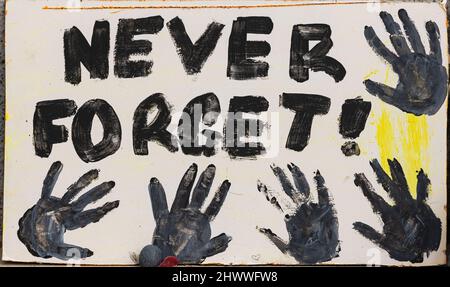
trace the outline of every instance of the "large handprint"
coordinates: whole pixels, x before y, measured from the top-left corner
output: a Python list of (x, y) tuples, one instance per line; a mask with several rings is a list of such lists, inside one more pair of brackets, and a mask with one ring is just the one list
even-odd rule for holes
[(211, 239), (211, 230), (210, 223), (219, 212), (230, 187), (230, 183), (227, 179), (222, 183), (205, 212), (201, 212), (200, 210), (210, 190), (215, 174), (215, 166), (210, 164), (201, 175), (192, 193), (192, 197), (189, 203), (190, 194), (197, 174), (197, 164), (192, 164), (182, 178), (170, 211), (168, 209), (165, 192), (160, 182), (155, 178), (150, 179), (149, 190), (153, 213), (156, 222), (156, 226), (153, 236), (153, 243), (144, 247), (139, 256), (139, 265), (144, 266), (158, 266), (166, 257), (175, 256), (178, 262), (184, 264), (196, 264), (201, 262), (206, 258), (226, 250), (231, 239), (232, 238), (223, 233)]
[(70, 186), (61, 199), (50, 195), (53, 190), (63, 166), (61, 162), (57, 161), (52, 164), (43, 183), (41, 197), (35, 205), (26, 211), (19, 221), (18, 237), (25, 245), (32, 255), (45, 258), (55, 257), (63, 260), (67, 260), (74, 257), (85, 258), (94, 255), (91, 250), (74, 245), (68, 244), (64, 242), (64, 234), (66, 230), (72, 230), (84, 227), (90, 223), (99, 221), (100, 219), (113, 209), (119, 207), (119, 201), (108, 202), (101, 207), (84, 211), (83, 210), (87, 205), (105, 196), (116, 184), (112, 181), (103, 183), (93, 188), (74, 201), (71, 200), (85, 187), (98, 177), (98, 170), (92, 170), (83, 175), (79, 180)]
[[(271, 166), (275, 175), (281, 183), (283, 190), (290, 198), (296, 207), (293, 214), (286, 214), (285, 219), (287, 230), (289, 234), (289, 242), (287, 243), (275, 234), (269, 229), (259, 227), (259, 231), (266, 235), (283, 253), (288, 253), (294, 257), (298, 262), (305, 264), (311, 264), (328, 261), (337, 256), (339, 252), (338, 225), (338, 220), (324, 180), (318, 170), (314, 178), (317, 186), (318, 198), (318, 203), (311, 202), (309, 185), (304, 175), (297, 166), (292, 163), (287, 166), (292, 174), (296, 190), (282, 169), (276, 166)], [(258, 190), (267, 196), (265, 197), (279, 209), (282, 209), (277, 199), (271, 195), (266, 185), (258, 181)]]
[(436, 216), (426, 202), (430, 181), (421, 168), (417, 175), (417, 198), (414, 200), (411, 195), (400, 163), (396, 159), (388, 161), (390, 167), (391, 179), (382, 168), (376, 159), (370, 162), (379, 182), (394, 201), (396, 205), (392, 206), (385, 202), (384, 199), (375, 192), (372, 186), (363, 173), (355, 174), (355, 184), (360, 187), (364, 194), (370, 202), (375, 212), (379, 214), (384, 224), (383, 233), (379, 233), (374, 229), (366, 224), (359, 222), (354, 222), (354, 228), (365, 237), (372, 241), (388, 252), (391, 258), (401, 261), (409, 261), (415, 263), (422, 262), (424, 253), (428, 253), (439, 248), (441, 233), (441, 221)]
[(446, 69), (442, 64), (442, 56), (439, 38), (439, 29), (435, 22), (429, 20), (425, 26), (428, 33), (430, 46), (430, 53), (426, 54), (425, 50), (418, 32), (414, 24), (404, 9), (400, 9), (398, 13), (413, 52), (410, 49), (398, 23), (394, 21), (391, 15), (384, 11), (379, 14), (390, 36), (391, 42), (397, 54), (394, 53), (387, 48), (378, 37), (372, 27), (366, 26), (364, 33), (366, 39), (374, 51), (391, 65), (395, 73), (397, 73), (399, 78), (397, 86), (395, 89), (383, 84), (367, 80), (364, 83), (368, 92), (378, 97), (385, 102), (394, 106), (406, 112), (418, 115), (426, 114), (431, 115), (435, 114), (440, 108), (444, 102), (447, 94), (447, 74)]

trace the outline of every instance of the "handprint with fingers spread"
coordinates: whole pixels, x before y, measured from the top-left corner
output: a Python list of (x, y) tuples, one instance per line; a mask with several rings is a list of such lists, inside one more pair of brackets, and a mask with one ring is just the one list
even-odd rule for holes
[[(286, 226), (289, 236), (289, 242), (287, 243), (267, 228), (259, 228), (259, 231), (266, 235), (278, 249), (284, 253), (290, 254), (299, 262), (303, 264), (313, 264), (328, 261), (338, 256), (339, 250), (338, 225), (338, 221), (334, 207), (327, 189), (324, 180), (318, 170), (314, 178), (317, 186), (318, 198), (318, 203), (311, 202), (309, 185), (304, 175), (301, 171), (295, 164), (291, 163), (288, 167), (293, 177), (295, 189), (282, 169), (276, 166), (271, 166), (274, 173), (280, 182), (284, 191), (290, 198), (296, 207), (292, 214), (286, 214), (285, 219)], [(282, 210), (281, 206), (276, 198), (270, 195), (265, 184), (258, 182), (258, 190), (267, 196), (265, 197), (279, 209)]]
[(380, 233), (368, 225), (361, 222), (354, 222), (354, 229), (373, 242), (388, 252), (391, 258), (401, 261), (409, 261), (413, 263), (423, 262), (423, 255), (438, 250), (441, 236), (441, 221), (436, 216), (430, 207), (426, 202), (430, 181), (422, 169), (417, 173), (417, 198), (413, 199), (410, 193), (406, 179), (400, 164), (396, 159), (388, 161), (390, 169), (391, 177), (384, 171), (376, 159), (370, 162), (370, 164), (376, 175), (379, 182), (388, 194), (394, 201), (395, 205), (390, 205), (380, 196), (374, 190), (374, 189), (363, 173), (355, 174), (355, 184), (360, 187), (364, 195), (370, 202), (375, 212), (379, 214), (384, 224), (382, 233)]
[(388, 12), (381, 11), (380, 16), (385, 26), (387, 31), (390, 35), (390, 39), (396, 53), (389, 50), (378, 37), (372, 27), (366, 25), (364, 33), (366, 40), (375, 52), (389, 63), (399, 78), (398, 83), (395, 89), (386, 85), (367, 80), (364, 83), (368, 92), (378, 97), (383, 101), (396, 107), (405, 112), (420, 115), (424, 114), (431, 115), (436, 114), (446, 99), (447, 93), (447, 81), (448, 81), (446, 69), (442, 64), (442, 55), (441, 51), (439, 29), (435, 22), (429, 20), (425, 26), (428, 34), (430, 46), (430, 54), (426, 53), (419, 34), (414, 24), (404, 9), (400, 9), (398, 13), (400, 20), (402, 21), (405, 33), (411, 45), (412, 51), (408, 45), (399, 25)]
[(175, 256), (178, 263), (191, 264), (201, 263), (206, 258), (225, 251), (231, 238), (223, 233), (211, 239), (211, 230), (210, 223), (221, 209), (231, 184), (227, 179), (222, 183), (205, 212), (201, 212), (200, 210), (209, 192), (214, 179), (216, 167), (210, 164), (201, 175), (193, 190), (191, 200), (189, 201), (190, 195), (197, 173), (197, 164), (192, 164), (182, 178), (170, 211), (168, 209), (165, 192), (160, 182), (156, 178), (152, 178), (148, 187), (154, 216), (156, 223), (156, 227), (154, 231), (152, 245), (145, 246), (139, 256), (139, 265), (144, 266), (158, 266), (167, 258)]
[(68, 244), (64, 242), (64, 234), (66, 230), (72, 230), (84, 227), (90, 223), (97, 222), (110, 211), (119, 206), (119, 201), (108, 202), (101, 207), (82, 211), (87, 205), (105, 196), (116, 184), (112, 181), (103, 183), (93, 188), (79, 197), (77, 200), (72, 201), (76, 195), (98, 177), (98, 170), (92, 170), (83, 175), (79, 180), (70, 186), (62, 198), (58, 198), (51, 195), (63, 166), (61, 162), (57, 161), (52, 164), (43, 183), (41, 197), (35, 205), (26, 211), (19, 221), (19, 225), (18, 236), (20, 240), (34, 256), (45, 258), (55, 257), (64, 260), (71, 259), (74, 255), (80, 258), (84, 258), (94, 255), (91, 250), (74, 245)]

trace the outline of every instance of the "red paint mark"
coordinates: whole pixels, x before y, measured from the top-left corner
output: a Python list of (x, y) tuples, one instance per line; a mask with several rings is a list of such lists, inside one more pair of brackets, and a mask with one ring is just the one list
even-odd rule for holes
[(179, 263), (178, 259), (174, 256), (169, 256), (165, 258), (159, 266), (160, 267), (173, 267), (178, 265)]

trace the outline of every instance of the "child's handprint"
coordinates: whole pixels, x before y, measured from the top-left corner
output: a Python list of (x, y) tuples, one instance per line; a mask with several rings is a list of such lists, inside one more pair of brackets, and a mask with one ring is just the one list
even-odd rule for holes
[(64, 234), (66, 230), (72, 230), (84, 227), (90, 223), (97, 222), (104, 216), (113, 209), (119, 207), (119, 201), (108, 202), (101, 207), (82, 211), (87, 205), (105, 196), (116, 184), (112, 181), (103, 183), (93, 188), (79, 197), (77, 200), (71, 201), (82, 189), (86, 187), (94, 180), (98, 177), (98, 170), (92, 170), (83, 175), (79, 180), (70, 186), (61, 199), (50, 195), (53, 190), (63, 166), (61, 162), (58, 161), (53, 163), (48, 172), (43, 184), (41, 197), (35, 205), (26, 211), (19, 221), (18, 237), (25, 245), (32, 255), (45, 258), (55, 257), (64, 260), (70, 259), (74, 256), (85, 258), (94, 255), (91, 250), (74, 245), (68, 244), (64, 242)]
[[(286, 228), (289, 234), (289, 242), (287, 243), (267, 228), (260, 228), (259, 231), (266, 235), (283, 253), (287, 253), (294, 257), (298, 262), (305, 264), (311, 264), (328, 261), (338, 256), (339, 250), (338, 227), (338, 220), (324, 180), (318, 170), (314, 178), (317, 186), (318, 199), (318, 203), (311, 202), (309, 185), (304, 175), (297, 166), (292, 163), (287, 166), (292, 173), (295, 189), (282, 169), (276, 166), (271, 166), (274, 173), (281, 183), (283, 190), (291, 199), (296, 206), (295, 213), (285, 215)], [(269, 195), (267, 186), (258, 181), (258, 190), (266, 195), (266, 198), (279, 209), (281, 209), (277, 200)]]
[(380, 233), (368, 225), (361, 222), (354, 222), (354, 229), (373, 242), (388, 252), (391, 258), (401, 261), (422, 262), (424, 253), (428, 253), (439, 248), (441, 233), (441, 221), (436, 216), (426, 202), (430, 181), (421, 168), (417, 175), (417, 198), (413, 199), (410, 193), (407, 182), (400, 163), (395, 159), (392, 161), (388, 160), (390, 168), (391, 177), (384, 171), (376, 159), (370, 162), (370, 163), (378, 179), (385, 190), (396, 204), (392, 206), (385, 202), (383, 198), (377, 194), (372, 186), (363, 173), (355, 174), (355, 184), (360, 187), (364, 194), (370, 202), (375, 212), (379, 214), (384, 224), (383, 233)]
[(378, 37), (372, 27), (366, 25), (364, 33), (366, 40), (375, 52), (389, 63), (399, 78), (397, 86), (395, 89), (386, 85), (367, 80), (364, 83), (368, 92), (378, 97), (383, 101), (396, 107), (403, 111), (417, 115), (427, 114), (432, 115), (438, 111), (446, 99), (447, 93), (447, 74), (446, 69), (442, 64), (442, 55), (441, 51), (439, 29), (435, 22), (429, 20), (425, 26), (428, 33), (430, 46), (430, 54), (426, 53), (418, 32), (414, 24), (404, 9), (400, 9), (398, 13), (401, 20), (407, 37), (411, 45), (412, 51), (409, 47), (399, 25), (392, 17), (389, 13), (382, 11), (380, 16), (390, 36), (391, 42), (396, 52), (396, 54), (389, 50)]
[(189, 201), (190, 195), (197, 173), (197, 164), (192, 164), (182, 178), (170, 211), (168, 209), (165, 192), (158, 179), (152, 178), (148, 187), (150, 195), (153, 213), (156, 223), (156, 227), (153, 236), (153, 243), (144, 247), (139, 256), (139, 262), (141, 266), (158, 266), (166, 257), (175, 256), (178, 262), (186, 264), (196, 264), (213, 255), (225, 251), (231, 238), (223, 233), (211, 239), (211, 232), (210, 223), (219, 212), (226, 197), (231, 184), (227, 179), (222, 183), (205, 212), (201, 212), (200, 210), (210, 190), (215, 174), (215, 166), (210, 164), (201, 175), (192, 193), (191, 201)]

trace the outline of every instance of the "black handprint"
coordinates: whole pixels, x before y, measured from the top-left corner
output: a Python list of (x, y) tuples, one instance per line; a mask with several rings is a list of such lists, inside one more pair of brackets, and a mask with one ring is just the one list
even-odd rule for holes
[(399, 17), (403, 24), (404, 30), (414, 52), (411, 51), (409, 47), (398, 23), (395, 22), (390, 14), (384, 11), (379, 14), (385, 26), (387, 31), (390, 35), (390, 39), (397, 54), (395, 54), (388, 49), (377, 36), (372, 27), (366, 26), (364, 33), (366, 39), (374, 51), (392, 65), (393, 69), (399, 76), (399, 80), (396, 89), (367, 79), (364, 83), (368, 92), (378, 97), (385, 102), (394, 106), (406, 112), (418, 115), (426, 114), (431, 115), (435, 114), (440, 108), (446, 99), (447, 91), (447, 74), (446, 69), (442, 64), (442, 56), (439, 38), (439, 29), (435, 22), (429, 20), (425, 26), (428, 33), (430, 46), (430, 54), (427, 55), (417, 30), (414, 24), (404, 9), (400, 9), (398, 13)]
[(81, 258), (85, 258), (94, 255), (91, 250), (70, 244), (64, 243), (64, 234), (66, 230), (72, 230), (84, 227), (93, 222), (97, 222), (110, 211), (119, 206), (119, 201), (108, 202), (101, 207), (84, 211), (83, 210), (87, 205), (105, 196), (116, 184), (112, 181), (103, 183), (93, 188), (74, 201), (71, 200), (84, 188), (89, 185), (92, 181), (98, 177), (98, 170), (92, 170), (83, 175), (79, 180), (70, 186), (61, 199), (50, 195), (56, 183), (63, 166), (61, 162), (57, 161), (52, 164), (43, 183), (43, 185), (41, 197), (35, 205), (25, 212), (19, 222), (18, 236), (20, 240), (34, 256), (45, 258), (55, 257), (66, 261), (76, 255)]
[(193, 191), (191, 200), (189, 201), (190, 194), (197, 174), (197, 164), (192, 164), (186, 172), (181, 180), (173, 203), (169, 213), (164, 189), (157, 178), (152, 178), (149, 185), (149, 190), (152, 206), (153, 213), (156, 223), (156, 227), (153, 236), (153, 243), (143, 248), (139, 256), (139, 264), (142, 266), (158, 266), (167, 256), (175, 256), (180, 263), (185, 263), (196, 264), (201, 262), (206, 258), (226, 250), (231, 239), (232, 238), (223, 233), (211, 239), (211, 232), (210, 223), (218, 213), (226, 197), (231, 184), (227, 179), (221, 184), (212, 201), (203, 214), (200, 210), (210, 190), (215, 174), (216, 169), (214, 165), (209, 165), (206, 170), (202, 173)]
[(428, 253), (439, 248), (441, 233), (441, 222), (426, 203), (430, 181), (421, 168), (417, 175), (417, 198), (414, 200), (411, 195), (400, 163), (396, 159), (388, 161), (392, 178), (390, 178), (382, 168), (375, 158), (370, 164), (375, 172), (379, 182), (394, 201), (396, 205), (392, 206), (385, 202), (382, 197), (376, 194), (372, 186), (363, 173), (355, 174), (355, 184), (361, 188), (364, 194), (370, 202), (373, 207), (374, 211), (380, 215), (384, 225), (382, 234), (378, 232), (371, 227), (363, 223), (359, 222), (354, 222), (354, 229), (387, 251), (391, 258), (401, 261), (409, 261), (415, 263), (422, 262), (424, 253)]
[[(289, 234), (289, 243), (287, 243), (275, 234), (270, 229), (260, 228), (259, 231), (263, 233), (284, 253), (288, 253), (294, 257), (298, 262), (306, 264), (311, 264), (328, 261), (337, 256), (339, 252), (338, 225), (338, 220), (327, 189), (324, 184), (325, 182), (318, 170), (314, 178), (317, 186), (318, 196), (318, 203), (311, 202), (309, 185), (304, 175), (297, 166), (292, 163), (287, 166), (292, 174), (296, 190), (293, 186), (282, 169), (276, 166), (270, 166), (280, 182), (284, 191), (292, 200), (296, 207), (294, 214), (286, 214), (285, 218), (287, 230)], [(269, 195), (267, 186), (258, 181), (258, 190), (266, 195), (266, 198), (279, 209), (282, 209), (276, 198)]]

